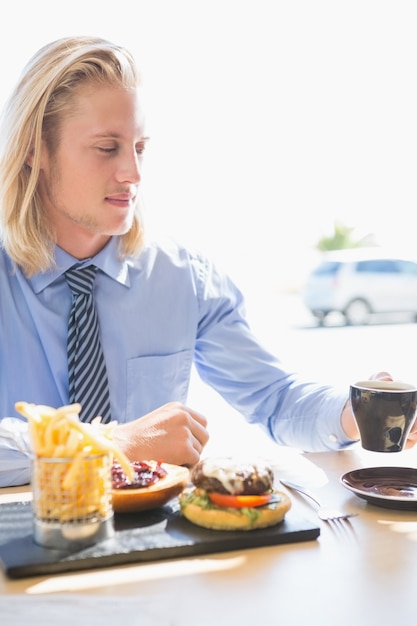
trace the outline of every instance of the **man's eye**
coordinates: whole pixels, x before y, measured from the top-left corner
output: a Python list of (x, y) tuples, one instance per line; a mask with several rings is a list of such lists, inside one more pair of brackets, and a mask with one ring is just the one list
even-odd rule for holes
[(106, 153), (111, 153), (116, 152), (116, 147), (100, 147), (97, 149), (101, 152)]
[(142, 157), (145, 151), (146, 146), (148, 141), (149, 141), (149, 137), (144, 137), (146, 138), (141, 139), (141, 141), (136, 144), (136, 152), (139, 157)]

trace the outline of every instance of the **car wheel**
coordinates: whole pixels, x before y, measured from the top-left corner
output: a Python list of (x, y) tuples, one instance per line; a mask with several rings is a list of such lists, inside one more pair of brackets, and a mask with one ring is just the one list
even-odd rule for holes
[(356, 299), (349, 303), (344, 312), (344, 316), (347, 324), (352, 325), (363, 325), (369, 323), (369, 318), (371, 311), (369, 304), (365, 300), (361, 299)]
[(311, 312), (312, 313), (317, 322), (320, 326), (324, 324), (325, 318), (327, 314), (327, 312), (315, 310)]

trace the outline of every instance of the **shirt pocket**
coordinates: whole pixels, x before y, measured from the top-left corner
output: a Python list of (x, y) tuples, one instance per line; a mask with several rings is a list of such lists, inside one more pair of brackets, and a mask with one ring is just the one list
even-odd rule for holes
[(177, 353), (155, 356), (145, 356), (129, 359), (127, 363), (127, 383), (126, 416), (127, 421), (133, 420), (171, 401), (186, 402), (189, 386), (193, 354), (192, 350), (185, 350)]

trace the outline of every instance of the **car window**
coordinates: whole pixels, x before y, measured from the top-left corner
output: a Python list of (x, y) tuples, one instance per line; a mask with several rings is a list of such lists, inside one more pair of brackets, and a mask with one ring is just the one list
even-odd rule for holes
[(417, 276), (417, 263), (410, 261), (399, 260), (398, 263), (401, 273), (412, 276)]
[(401, 270), (398, 260), (384, 259), (370, 259), (357, 262), (356, 271), (359, 273), (399, 273)]
[(328, 261), (321, 264), (312, 272), (314, 276), (331, 276), (335, 275), (338, 271), (341, 265), (339, 262)]

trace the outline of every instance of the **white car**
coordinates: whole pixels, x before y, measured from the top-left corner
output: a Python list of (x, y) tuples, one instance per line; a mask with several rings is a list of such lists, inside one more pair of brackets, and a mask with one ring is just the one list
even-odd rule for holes
[(417, 262), (410, 258), (388, 254), (377, 248), (365, 249), (357, 248), (324, 253), (321, 261), (308, 277), (302, 294), (304, 303), (321, 325), (327, 316), (333, 313), (343, 314), (346, 324), (356, 325), (368, 323), (372, 315), (381, 314), (408, 313), (417, 319)]

